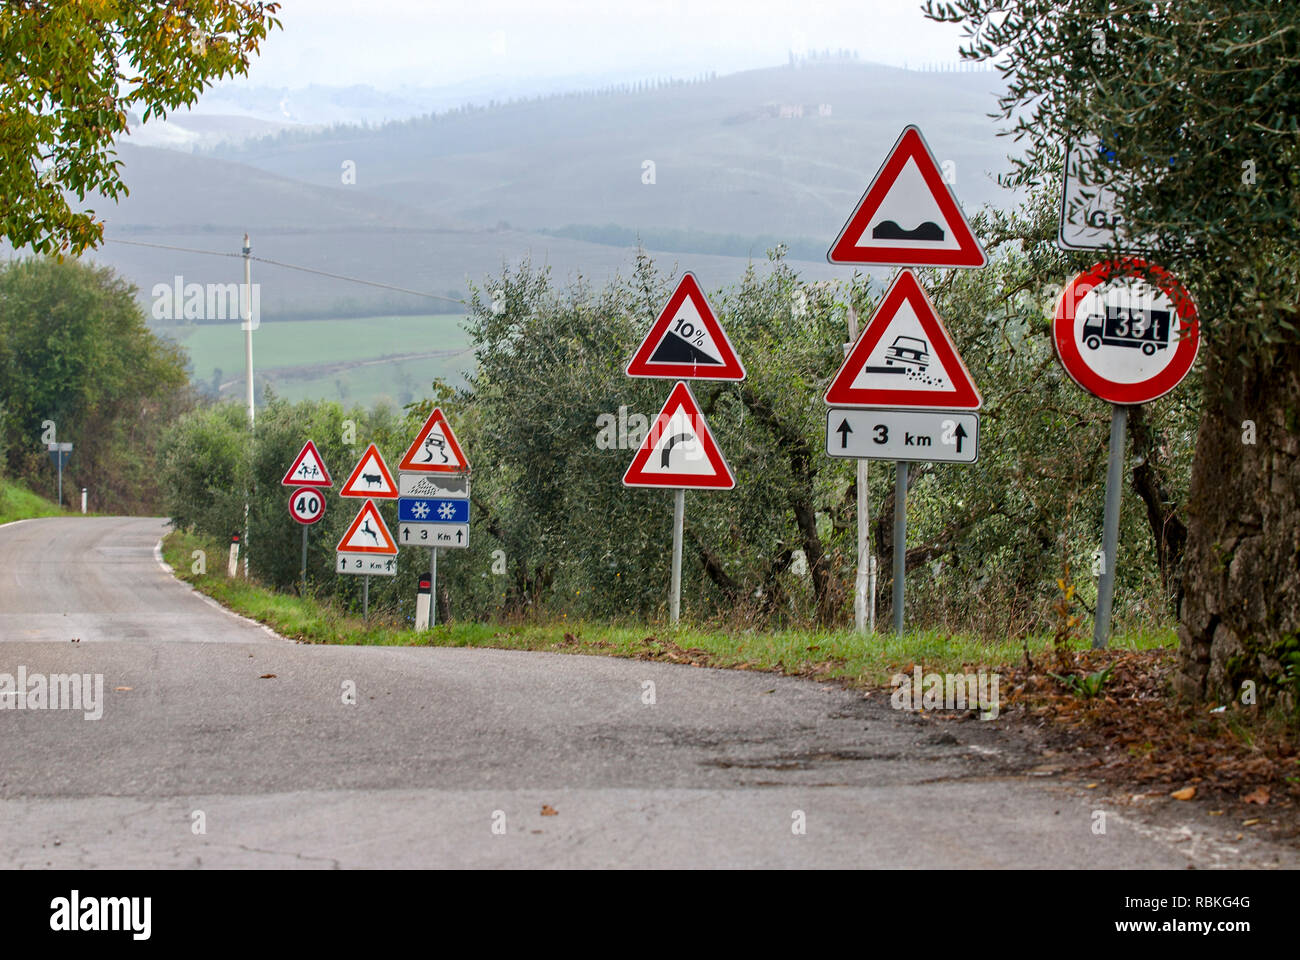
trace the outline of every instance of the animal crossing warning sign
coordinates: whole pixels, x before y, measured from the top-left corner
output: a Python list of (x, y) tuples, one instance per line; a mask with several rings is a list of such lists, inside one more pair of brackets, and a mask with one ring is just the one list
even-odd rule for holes
[(367, 500), (336, 548), (336, 573), (367, 575), (395, 576), (397, 571), (397, 547), (373, 500)]
[(735, 485), (734, 475), (723, 457), (687, 384), (683, 381), (678, 381), (622, 479), (623, 485), (689, 489), (732, 489)]
[(469, 472), (469, 463), (461, 449), (450, 426), (441, 410), (436, 407), (425, 422), (414, 441), (405, 453), (399, 463), (399, 471), (422, 472)]
[(830, 406), (867, 407), (909, 407), (974, 410), (981, 406), (981, 396), (923, 288), (912, 272), (904, 269), (889, 287), (828, 389), (824, 399)]
[(685, 379), (744, 380), (745, 371), (694, 275), (687, 271), (626, 368), (626, 375), (633, 377)]
[(395, 498), (399, 496), (398, 487), (375, 443), (370, 443), (338, 494), (343, 497), (370, 498)]
[(307, 486), (324, 487), (332, 487), (332, 482), (324, 463), (313, 441), (309, 439), (295, 459), (292, 465), (281, 481), (281, 485), (299, 487)]
[(907, 126), (827, 254), (831, 263), (977, 268), (985, 265), (986, 257), (917, 126)]

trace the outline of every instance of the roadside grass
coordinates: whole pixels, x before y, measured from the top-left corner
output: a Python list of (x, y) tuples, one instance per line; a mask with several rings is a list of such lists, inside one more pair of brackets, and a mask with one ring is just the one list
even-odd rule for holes
[[(888, 684), (891, 676), (920, 665), (928, 672), (959, 672), (965, 669), (994, 668), (1022, 660), (1026, 646), (1034, 658), (1051, 647), (1048, 635), (995, 641), (935, 630), (916, 631), (900, 637), (885, 632), (866, 638), (851, 631), (804, 628), (772, 631), (693, 625), (603, 623), (560, 620), (516, 622), (451, 622), (418, 634), (394, 621), (375, 618), (367, 623), (326, 601), (278, 593), (253, 581), (226, 577), (224, 546), (187, 532), (175, 531), (163, 538), (163, 555), (177, 577), (241, 615), (259, 621), (285, 637), (310, 643), (474, 647), (616, 656), (839, 680), (866, 687)], [(1174, 629), (1140, 630), (1114, 638), (1112, 650), (1147, 650), (1177, 646)], [(209, 560), (206, 574), (193, 573), (192, 551), (205, 550)]]
[(64, 515), (68, 512), (61, 509), (54, 503), (29, 490), (26, 486), (19, 482), (0, 478), (0, 523), (8, 523), (24, 519)]

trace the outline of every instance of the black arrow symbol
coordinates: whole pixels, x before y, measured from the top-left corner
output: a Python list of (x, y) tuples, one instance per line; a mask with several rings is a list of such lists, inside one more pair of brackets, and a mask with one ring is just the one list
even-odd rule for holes
[(954, 435), (956, 438), (956, 450), (959, 454), (962, 450), (962, 442), (964, 438), (968, 436), (962, 425), (958, 423)]
[(668, 440), (662, 451), (661, 464), (661, 468), (666, 469), (670, 467), (670, 457), (672, 449), (679, 441), (690, 441), (694, 435), (688, 432), (684, 432), (673, 436)]
[(846, 449), (848, 434), (853, 432), (852, 428), (848, 425), (847, 419), (844, 419), (836, 430), (841, 436), (841, 449)]
[(457, 534), (457, 540), (459, 543), (462, 539), (462, 531), (458, 531)]

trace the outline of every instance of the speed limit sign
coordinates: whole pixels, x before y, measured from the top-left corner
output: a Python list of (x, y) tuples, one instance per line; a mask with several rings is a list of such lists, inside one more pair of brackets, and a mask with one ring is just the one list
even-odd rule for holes
[(294, 490), (289, 501), (289, 511), (294, 520), (301, 524), (307, 525), (316, 523), (323, 517), (325, 510), (325, 498), (319, 490), (311, 487), (302, 487)]

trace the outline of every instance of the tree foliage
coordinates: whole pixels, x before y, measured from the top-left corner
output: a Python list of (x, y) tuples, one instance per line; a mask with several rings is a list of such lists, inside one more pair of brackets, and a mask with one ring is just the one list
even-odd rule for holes
[(75, 210), (69, 194), (81, 205), (92, 193), (115, 199), (127, 192), (112, 145), (126, 131), (133, 111), (144, 121), (192, 103), (213, 80), (247, 72), (250, 60), (276, 21), (277, 4), (244, 0), (78, 0), (10, 0), (0, 6), (0, 233), (16, 247), (30, 246), (40, 254), (70, 249), (74, 255), (99, 243), (104, 229), (93, 210)]

